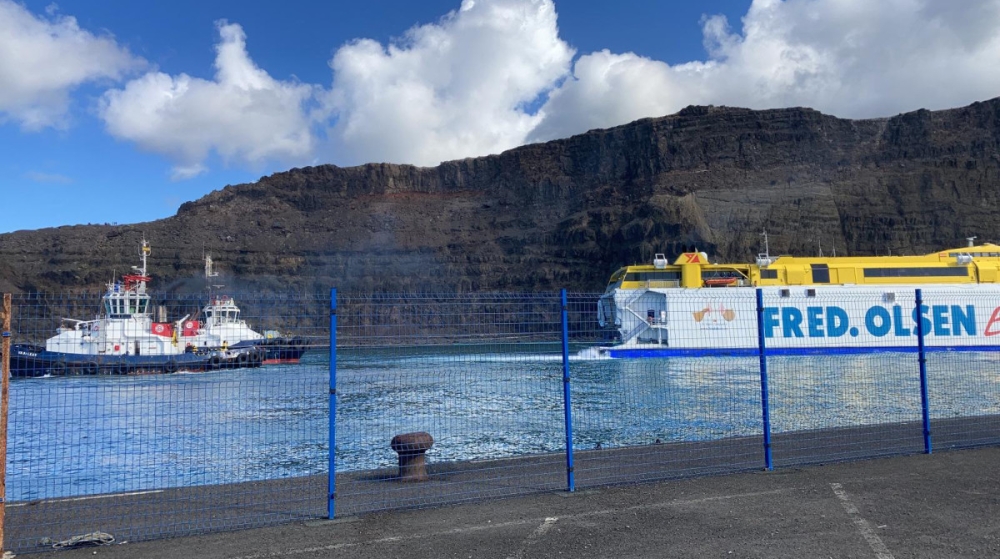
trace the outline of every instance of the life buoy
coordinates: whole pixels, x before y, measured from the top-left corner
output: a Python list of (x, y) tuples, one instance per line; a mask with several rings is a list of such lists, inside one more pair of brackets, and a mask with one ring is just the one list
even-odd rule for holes
[(163, 368), (166, 373), (173, 373), (177, 371), (178, 367), (177, 363), (173, 360), (170, 360), (165, 363)]

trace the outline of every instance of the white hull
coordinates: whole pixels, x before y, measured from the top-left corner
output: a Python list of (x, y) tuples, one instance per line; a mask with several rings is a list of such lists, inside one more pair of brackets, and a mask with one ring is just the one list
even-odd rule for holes
[[(756, 353), (761, 332), (767, 352), (777, 354), (818, 353), (849, 353), (863, 351), (906, 351), (916, 348), (918, 342), (915, 302), (916, 285), (881, 286), (802, 286), (761, 288), (763, 301), (761, 317), (762, 332), (758, 331), (756, 287), (740, 287), (687, 289), (682, 288), (616, 289), (603, 296), (599, 304), (600, 321), (618, 328), (622, 342), (612, 348), (613, 356), (628, 357), (711, 354), (719, 352)], [(922, 288), (924, 343), (930, 351), (990, 349), (1000, 349), (1000, 284), (940, 284)]]

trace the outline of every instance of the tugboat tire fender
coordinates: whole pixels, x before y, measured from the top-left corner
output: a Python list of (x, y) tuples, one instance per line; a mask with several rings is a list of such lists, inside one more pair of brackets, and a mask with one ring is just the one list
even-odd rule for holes
[(221, 364), (221, 358), (217, 355), (212, 355), (208, 360), (207, 365), (208, 363), (208, 368), (213, 369), (218, 369)]
[(164, 366), (164, 371), (167, 373), (174, 373), (178, 370), (178, 366), (175, 360), (168, 360)]
[(243, 352), (238, 355), (236, 359), (238, 366), (246, 366), (250, 360), (250, 354), (246, 352)]

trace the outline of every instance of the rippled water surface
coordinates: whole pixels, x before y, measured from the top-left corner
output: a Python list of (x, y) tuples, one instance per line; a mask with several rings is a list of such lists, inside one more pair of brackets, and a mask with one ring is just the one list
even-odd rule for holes
[[(309, 353), (301, 364), (255, 369), (139, 377), (90, 377), (15, 379), (11, 385), (7, 495), (13, 501), (257, 480), (326, 473), (330, 398), (328, 361), (322, 353)], [(339, 353), (336, 425), (337, 471), (366, 470), (394, 465), (397, 457), (388, 446), (393, 435), (410, 431), (429, 431), (436, 441), (428, 456), (435, 461), (482, 459), (564, 451), (566, 443), (561, 357), (557, 348), (462, 348)], [(664, 441), (706, 440), (761, 434), (760, 364), (756, 358), (709, 358), (626, 360), (571, 359), (574, 445), (577, 449), (606, 448)], [(772, 432), (915, 420), (921, 417), (916, 355), (878, 354), (846, 357), (782, 357), (768, 360)], [(927, 365), (933, 418), (1000, 413), (1000, 355), (970, 354), (931, 354)]]

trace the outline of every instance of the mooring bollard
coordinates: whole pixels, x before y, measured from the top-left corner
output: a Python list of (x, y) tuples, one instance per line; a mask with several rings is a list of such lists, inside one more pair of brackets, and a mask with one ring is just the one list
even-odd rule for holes
[(399, 474), (398, 478), (402, 481), (425, 481), (429, 479), (426, 468), (425, 452), (432, 447), (434, 440), (428, 432), (414, 432), (394, 436), (391, 442), (391, 448), (398, 453), (399, 467)]

